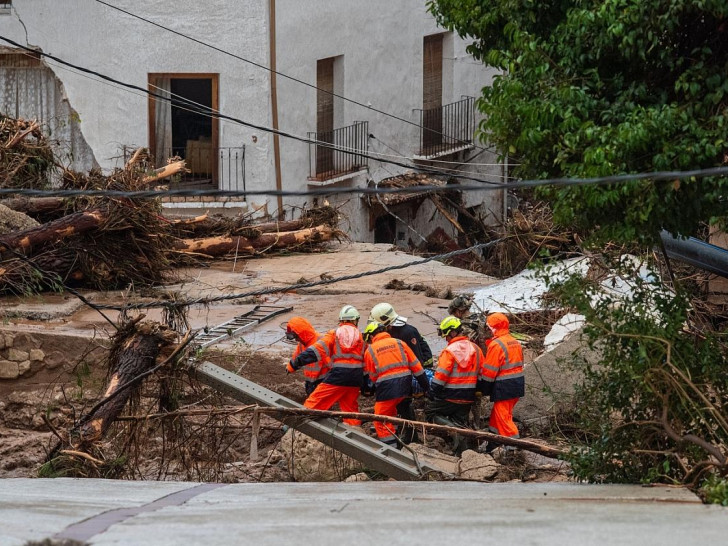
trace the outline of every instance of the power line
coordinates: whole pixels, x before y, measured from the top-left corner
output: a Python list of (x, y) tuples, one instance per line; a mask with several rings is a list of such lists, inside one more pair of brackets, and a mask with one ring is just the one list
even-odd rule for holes
[(281, 287), (273, 287), (236, 294), (203, 298), (198, 298), (186, 300), (148, 302), (121, 306), (105, 305), (95, 305), (100, 309), (126, 311), (134, 309), (146, 309), (164, 307), (187, 307), (193, 305), (199, 305), (283, 292), (332, 284), (348, 280), (353, 280), (423, 264), (436, 260), (445, 260), (449, 258), (483, 249), (495, 245), (504, 239), (497, 239), (484, 243), (480, 243), (464, 249), (460, 249), (446, 253), (404, 263), (373, 270), (328, 279), (288, 285)]
[[(161, 24), (108, 3), (102, 0), (93, 0), (98, 3), (137, 19), (216, 51), (223, 54), (252, 65), (308, 87), (364, 108), (425, 130), (432, 134), (437, 134), (442, 136), (464, 144), (470, 144), (465, 141), (452, 137), (434, 129), (426, 128), (414, 122), (368, 105), (324, 89), (320, 88), (315, 85), (272, 69), (266, 66), (206, 42), (165, 26)], [(474, 147), (482, 150), (495, 151), (495, 149), (473, 145)]]
[[(121, 81), (96, 71), (73, 64), (58, 57), (20, 44), (0, 34), (0, 39), (23, 50), (48, 58), (84, 73), (93, 75), (105, 80), (136, 91), (140, 91), (152, 97), (168, 102), (178, 107), (179, 103), (186, 104), (193, 103), (187, 99), (179, 100), (163, 96), (133, 84)], [(223, 114), (208, 107), (204, 108), (217, 118), (226, 120), (265, 132), (274, 134), (309, 144), (340, 151), (339, 147), (333, 144), (313, 140), (280, 130), (259, 125), (237, 118)], [(437, 169), (414, 165), (410, 165), (395, 161), (377, 158), (360, 151), (356, 155), (377, 161), (394, 165), (408, 169), (416, 169), (425, 173), (440, 176), (450, 176), (447, 172)], [(471, 176), (458, 176), (463, 179), (491, 185), (495, 185), (501, 188), (507, 186), (506, 184)]]
[[(250, 196), (325, 196), (343, 194), (355, 194), (368, 195), (430, 192), (434, 193), (454, 191), (501, 191), (502, 187), (451, 184), (443, 186), (425, 185), (396, 188), (366, 187), (354, 188), (325, 188), (301, 191), (291, 190), (251, 190), (247, 191), (208, 189), (145, 190), (141, 191), (60, 189), (43, 190), (39, 189), (0, 188), (0, 196), (11, 195), (18, 195), (30, 197), (100, 197), (145, 199), (174, 196), (189, 197), (215, 196), (228, 198)], [(594, 178), (559, 178), (535, 180), (521, 180), (508, 184), (507, 190), (547, 186), (558, 187), (616, 184), (648, 180), (659, 181), (728, 176), (728, 166), (686, 171), (661, 171), (614, 175)]]

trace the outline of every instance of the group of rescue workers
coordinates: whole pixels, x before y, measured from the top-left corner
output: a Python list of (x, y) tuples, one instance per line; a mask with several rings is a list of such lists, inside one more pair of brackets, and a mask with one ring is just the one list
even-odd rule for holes
[[(346, 305), (340, 310), (338, 327), (324, 334), (318, 333), (306, 318), (292, 317), (287, 324), (286, 337), (299, 343), (286, 368), (289, 374), (303, 368), (307, 398), (304, 403), (305, 408), (328, 410), (337, 402), (342, 412), (359, 412), (358, 396), (375, 396), (374, 414), (385, 416), (398, 416), (408, 420), (415, 420), (412, 398), (418, 394), (426, 396), (425, 414), (428, 421), (458, 427), (468, 426), (471, 409), (477, 428), (479, 419), (480, 397), (488, 394), (493, 404), (489, 420), (489, 430), (502, 436), (519, 437), (519, 432), (513, 420), (513, 408), (525, 390), (522, 346), (509, 332), (509, 321), (503, 313), (470, 313), (472, 302), (467, 297), (457, 296), (448, 307), (449, 314), (439, 325), (438, 334), (448, 342), (434, 365), (431, 349), (416, 328), (407, 323), (407, 318), (399, 316), (389, 303), (379, 303), (373, 307), (363, 333), (358, 330), (360, 314), (352, 305)], [(416, 441), (416, 433), (411, 427), (397, 428), (391, 424), (375, 421), (374, 426), (379, 440), (394, 447)], [(466, 444), (456, 435), (454, 449), (461, 452)], [(343, 419), (348, 425), (361, 426), (359, 419)], [(499, 444), (490, 441), (484, 448), (489, 453)]]

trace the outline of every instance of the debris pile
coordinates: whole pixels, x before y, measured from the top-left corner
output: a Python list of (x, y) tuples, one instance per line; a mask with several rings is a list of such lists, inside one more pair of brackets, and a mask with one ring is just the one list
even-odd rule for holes
[(0, 114), (0, 188), (27, 188), (42, 189), (50, 186), (50, 172), (56, 163), (50, 144), (44, 135), (38, 122), (11, 118)]
[[(168, 219), (163, 216), (161, 199), (121, 196), (44, 197), (40, 198), (15, 197), (1, 200), (0, 223), (7, 227), (0, 232), (0, 293), (28, 294), (70, 286), (106, 290), (134, 286), (138, 288), (157, 285), (168, 280), (173, 267), (196, 261), (223, 257), (227, 255), (252, 256), (280, 249), (308, 250), (341, 234), (336, 229), (338, 213), (329, 206), (307, 211), (297, 220), (252, 225), (249, 217), (243, 215), (233, 219), (216, 218), (205, 215), (191, 219)], [(0, 186), (13, 188), (46, 187), (49, 169), (55, 166), (60, 174), (61, 190), (109, 190), (131, 192), (151, 189), (162, 180), (185, 172), (185, 162), (173, 157), (164, 168), (152, 170), (148, 151), (139, 148), (124, 167), (106, 175), (97, 169), (83, 174), (62, 168), (56, 160), (37, 123), (3, 117), (0, 121)]]

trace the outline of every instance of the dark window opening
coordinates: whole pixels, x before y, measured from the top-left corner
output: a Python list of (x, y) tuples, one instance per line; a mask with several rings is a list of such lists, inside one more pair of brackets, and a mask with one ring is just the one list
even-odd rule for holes
[(380, 243), (395, 244), (397, 231), (396, 228), (396, 219), (388, 214), (378, 217), (375, 222), (374, 237), (374, 243)]

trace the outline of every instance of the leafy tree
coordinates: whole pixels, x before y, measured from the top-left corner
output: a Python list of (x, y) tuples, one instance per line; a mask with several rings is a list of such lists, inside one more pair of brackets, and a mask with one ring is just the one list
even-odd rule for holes
[[(504, 70), (478, 100), (478, 108), (487, 116), (479, 128), (482, 137), (519, 158), (518, 175), (529, 178), (588, 177), (656, 171), (706, 168), (728, 164), (728, 0), (433, 0), (428, 5), (440, 24), (473, 42), (468, 51), (487, 64)], [(728, 212), (728, 181), (725, 177), (662, 182), (633, 182), (617, 185), (550, 188), (541, 191), (553, 204), (556, 221), (594, 231), (595, 239), (653, 242), (661, 228), (684, 235), (693, 234), (701, 222), (724, 223)]]

